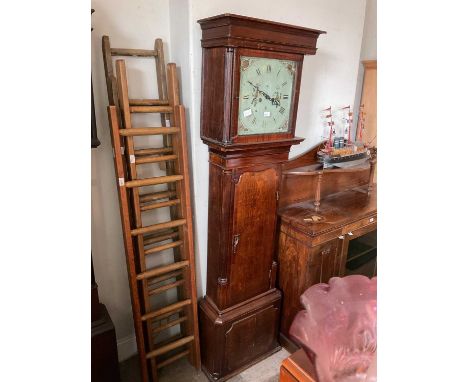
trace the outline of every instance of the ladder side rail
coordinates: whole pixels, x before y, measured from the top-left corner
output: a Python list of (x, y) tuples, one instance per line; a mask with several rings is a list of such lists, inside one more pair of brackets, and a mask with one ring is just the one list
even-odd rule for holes
[[(176, 69), (176, 65), (173, 63), (168, 63), (166, 68), (167, 72), (167, 96), (169, 104), (174, 110), (175, 106), (180, 104), (179, 87), (178, 79)], [(181, 206), (175, 206), (170, 209), (171, 214), (171, 218), (175, 218), (182, 215)], [(175, 168), (175, 164), (171, 162), (167, 164), (168, 174), (172, 174), (177, 173)], [(175, 126), (175, 113), (173, 112), (169, 117), (170, 126)], [(172, 191), (176, 191), (177, 198), (180, 199), (176, 184), (172, 184), (168, 187)], [(170, 138), (171, 140), (170, 144), (173, 145), (173, 149), (174, 153), (178, 152), (180, 148), (176, 148), (171, 141), (175, 138), (171, 136)], [(180, 235), (183, 236), (183, 226), (179, 230)], [(175, 253), (177, 259), (181, 257), (180, 253)], [(183, 174), (181, 172), (177, 172), (180, 174)]]
[[(174, 137), (173, 143), (178, 146), (179, 155), (176, 161), (176, 166), (179, 172), (184, 174), (184, 178), (175, 186), (180, 190), (179, 194), (181, 202), (181, 207), (182, 217), (187, 221), (183, 227), (184, 243), (183, 249), (184, 253), (184, 258), (189, 261), (190, 266), (185, 269), (185, 288), (186, 298), (190, 298), (193, 303), (186, 310), (190, 310), (189, 321), (186, 326), (191, 329), (194, 340), (190, 345), (191, 350), (190, 355), (190, 360), (193, 366), (200, 370), (201, 365), (199, 337), (197, 303), (197, 289), (195, 277), (195, 272), (196, 268), (194, 252), (193, 223), (193, 216), (191, 203), (190, 180), (190, 172), (188, 164), (188, 155), (186, 125), (185, 108), (181, 105), (176, 105), (174, 110), (175, 124), (180, 127), (180, 133)], [(176, 75), (175, 71), (172, 71), (171, 77)]]
[(111, 131), (111, 139), (115, 154), (114, 157), (114, 164), (119, 201), (122, 228), (126, 258), (128, 277), (130, 287), (134, 326), (137, 340), (137, 345), (140, 363), (141, 378), (143, 382), (149, 382), (146, 356), (145, 343), (143, 324), (141, 318), (141, 309), (139, 295), (135, 257), (133, 246), (133, 240), (131, 234), (131, 229), (130, 216), (131, 214), (127, 188), (125, 186), (125, 168), (123, 160), (120, 154), (120, 143), (119, 126), (117, 114), (117, 108), (111, 105), (107, 107), (108, 114), (108, 118)]
[[(128, 85), (125, 60), (118, 59), (116, 62), (117, 79), (119, 102), (122, 114), (123, 129), (131, 129), (132, 127), (130, 108), (128, 93)], [(137, 180), (137, 170), (135, 160), (134, 140), (132, 136), (125, 137), (126, 144), (126, 154), (130, 180)], [(139, 188), (136, 187), (131, 190), (135, 228), (141, 228), (142, 224), (139, 195)], [(144, 246), (143, 235), (138, 235), (136, 239), (138, 251), (139, 265), (139, 272), (146, 272), (146, 256)], [(148, 285), (148, 280), (144, 278), (141, 282), (143, 302), (145, 312), (151, 311), (150, 299)], [(152, 341), (151, 322), (145, 324), (147, 334), (149, 350), (154, 351), (154, 342)], [(156, 379), (157, 371), (156, 360), (152, 357), (151, 362), (153, 379)]]
[[(161, 100), (168, 100), (167, 91), (167, 84), (165, 68), (165, 62), (164, 57), (163, 44), (162, 40), (159, 38), (155, 40), (154, 50), (158, 53), (155, 57), (156, 70), (158, 97)], [(161, 114), (161, 120), (162, 126), (166, 126), (166, 122), (167, 114)]]
[[(173, 108), (173, 112), (169, 117), (170, 126), (176, 126), (175, 111), (174, 107), (180, 103), (179, 86), (175, 63), (168, 63), (166, 68), (167, 74), (167, 94), (169, 105)], [(180, 182), (176, 184), (171, 184), (169, 189), (176, 192), (176, 198), (182, 201), (180, 204), (170, 208), (171, 218), (180, 217), (184, 215), (183, 209), (184, 202), (181, 198)], [(185, 253), (187, 245), (185, 230), (187, 226), (181, 226), (178, 228), (179, 238), (183, 238), (184, 245), (174, 250), (174, 255), (175, 261), (180, 261), (187, 258)], [(190, 275), (189, 270), (185, 270), (182, 277), (186, 280), (185, 284), (177, 289), (178, 299), (180, 300), (190, 298)], [(174, 153), (177, 153), (178, 157), (183, 154), (181, 153), (182, 146), (176, 143), (180, 141), (180, 127), (178, 135), (171, 136), (171, 143)], [(173, 173), (184, 174), (184, 178), (189, 175), (182, 172), (183, 168), (179, 168), (176, 161), (167, 164), (168, 173)], [(192, 331), (190, 326), (193, 320), (189, 320), (180, 325), (181, 335), (186, 336)], [(184, 315), (191, 316), (190, 307), (187, 307), (184, 312)], [(190, 356), (191, 358), (193, 353), (191, 350)]]
[[(161, 39), (156, 39), (155, 41), (154, 48), (158, 55), (155, 57), (156, 75), (157, 81), (158, 97), (161, 99), (168, 100), (167, 88), (166, 69), (164, 54), (163, 43)], [(162, 126), (171, 126), (170, 119), (170, 114), (161, 113), (161, 122)], [(163, 145), (165, 148), (172, 147), (172, 136), (163, 136)], [(173, 167), (170, 163), (160, 164), (161, 169), (165, 168), (168, 174), (169, 175), (173, 174)], [(174, 217), (173, 213), (171, 208), (171, 217)]]
[[(160, 55), (157, 60), (158, 92), (160, 85), (165, 97), (168, 101), (169, 106), (173, 108), (176, 104), (180, 103), (177, 77), (171, 77), (169, 74), (169, 69), (171, 65), (176, 65), (168, 63), (165, 67), (164, 60), (163, 45), (161, 40), (159, 38), (155, 43), (155, 49), (158, 50)], [(161, 118), (164, 127), (167, 125), (174, 126), (174, 113), (169, 114), (163, 114)], [(173, 152), (176, 153), (176, 149), (173, 146), (173, 136), (164, 136), (163, 141), (165, 147), (173, 147)], [(168, 175), (172, 175), (176, 173), (174, 163), (168, 161), (165, 165), (166, 171)], [(171, 219), (175, 219), (180, 215), (178, 207), (170, 207), (170, 213)], [(171, 192), (176, 190), (176, 185), (169, 183), (168, 188)], [(180, 258), (180, 252), (178, 249), (173, 251), (176, 259)]]
[[(109, 36), (104, 35), (102, 38), (102, 49), (104, 66), (106, 83), (108, 97), (108, 101), (109, 105), (115, 106), (116, 110), (117, 120), (119, 128), (122, 126), (121, 116), (118, 99), (117, 80), (113, 68), (111, 49), (110, 44), (110, 40)], [(125, 141), (124, 137), (119, 137), (120, 146), (117, 148), (114, 147), (114, 152), (123, 154), (125, 146)], [(128, 175), (128, 166), (124, 161), (124, 169), (127, 179)]]

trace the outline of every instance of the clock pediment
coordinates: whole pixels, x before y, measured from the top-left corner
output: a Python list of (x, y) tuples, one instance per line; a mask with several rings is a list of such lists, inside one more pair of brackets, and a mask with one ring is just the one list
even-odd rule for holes
[(206, 48), (223, 46), (230, 47), (243, 47), (256, 49), (276, 51), (305, 54), (316, 54), (316, 43), (319, 35), (327, 32), (319, 30), (249, 17), (232, 14), (222, 14), (220, 15), (198, 20), (202, 30), (202, 47)]

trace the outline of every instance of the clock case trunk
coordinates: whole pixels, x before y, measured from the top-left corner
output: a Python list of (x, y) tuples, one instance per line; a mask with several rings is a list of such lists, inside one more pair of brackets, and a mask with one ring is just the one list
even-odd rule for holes
[(277, 263), (275, 253), (277, 217), (276, 213), (281, 175), (281, 163), (287, 160), (291, 142), (289, 145), (256, 150), (250, 153), (232, 151), (224, 152), (210, 148), (209, 208), (208, 227), (207, 292), (200, 304), (199, 314), (202, 362), (202, 367), (211, 381), (223, 381), (280, 349), (278, 334), (280, 316), (281, 294), (276, 288)]
[[(231, 14), (223, 14), (198, 21), (202, 29), (202, 50), (201, 139), (209, 146), (209, 186), (207, 293), (200, 303), (199, 315), (202, 367), (211, 381), (224, 381), (279, 349), (278, 334), (281, 294), (275, 287), (276, 282), (277, 262), (275, 258), (276, 213), (281, 175), (281, 163), (287, 161), (291, 145), (300, 143), (303, 139), (294, 137), (297, 108), (301, 78), (303, 54), (315, 54), (317, 40), (322, 31)], [(239, 87), (240, 73), (240, 55), (289, 59), (298, 62), (290, 118), (290, 130), (286, 133), (238, 136), (237, 132)]]

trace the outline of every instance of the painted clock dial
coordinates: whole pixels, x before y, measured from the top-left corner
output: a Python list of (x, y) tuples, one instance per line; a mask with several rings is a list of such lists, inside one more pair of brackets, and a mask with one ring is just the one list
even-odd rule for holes
[(292, 101), (296, 71), (296, 62), (288, 60), (245, 56), (240, 56), (240, 79), (238, 125), (238, 135), (268, 134), (275, 133), (287, 133), (290, 128), (290, 116), (292, 112)]

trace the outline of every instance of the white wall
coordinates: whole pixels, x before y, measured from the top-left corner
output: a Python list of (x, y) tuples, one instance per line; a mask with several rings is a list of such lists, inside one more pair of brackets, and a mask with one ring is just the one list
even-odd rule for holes
[[(364, 60), (377, 60), (377, 0), (367, 0), (363, 33), (360, 56), (360, 62)], [(359, 102), (361, 98), (363, 82), (364, 70), (362, 64), (359, 64), (358, 74), (356, 88), (356, 93), (355, 97), (356, 101), (354, 107), (354, 114), (357, 118), (354, 118), (354, 129), (357, 126), (359, 109)]]
[[(131, 305), (121, 227), (118, 198), (116, 190), (112, 152), (106, 109), (108, 104), (101, 48), (101, 35), (110, 35), (111, 46), (131, 48), (153, 49), (155, 37), (163, 38), (167, 56), (167, 47), (170, 43), (169, 20), (169, 7), (168, 0), (149, 1), (145, 0), (92, 0), (92, 8), (96, 9), (92, 17), (92, 68), (98, 135), (102, 145), (92, 151), (92, 249), (96, 279), (99, 289), (100, 301), (105, 304), (115, 325), (120, 359), (125, 359), (136, 352)], [(156, 86), (154, 59), (149, 59), (142, 62), (129, 58), (127, 63), (131, 94), (154, 98), (157, 94)]]
[[(197, 265), (197, 285), (200, 298), (205, 292), (206, 274), (208, 191), (208, 149), (200, 140), (201, 34), (198, 19), (224, 13), (233, 13), (324, 30), (328, 33), (320, 36), (317, 44), (318, 50), (316, 56), (306, 56), (304, 62), (296, 134), (307, 139), (299, 146), (292, 149), (293, 156), (317, 144), (323, 134), (319, 111), (330, 105), (345, 105), (354, 103), (366, 4), (366, 0), (290, 0), (284, 5), (265, 0), (239, 0), (235, 1), (221, 0), (152, 0), (93, 0), (92, 5), (96, 10), (93, 20), (93, 70), (98, 131), (102, 144), (93, 154), (92, 191), (93, 207), (92, 244), (96, 275), (101, 299), (107, 306), (116, 326), (121, 359), (133, 349), (133, 326), (118, 206), (106, 113), (107, 99), (102, 61), (100, 37), (104, 34), (110, 35), (112, 46), (140, 48), (151, 48), (154, 37), (161, 37), (167, 46), (166, 53), (166, 62), (174, 61), (179, 68), (182, 100), (187, 109), (192, 178), (192, 186), (195, 226), (195, 246)], [(132, 83), (136, 82), (135, 91), (143, 91), (145, 96), (150, 96), (154, 82), (142, 81), (152, 69), (143, 67), (133, 73)]]

